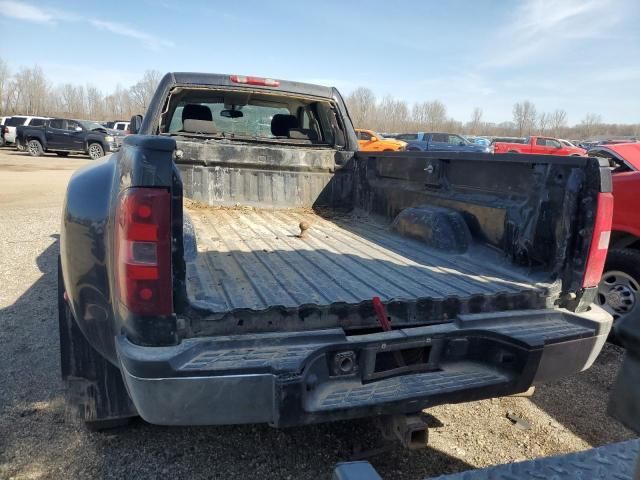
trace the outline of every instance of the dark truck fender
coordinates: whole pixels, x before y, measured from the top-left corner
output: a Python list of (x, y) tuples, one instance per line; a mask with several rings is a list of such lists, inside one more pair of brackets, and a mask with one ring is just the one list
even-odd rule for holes
[(110, 229), (109, 223), (116, 162), (109, 160), (101, 160), (77, 171), (72, 177), (68, 185), (63, 211), (60, 240), (61, 271), (70, 309), (80, 329), (93, 348), (115, 365), (114, 334), (114, 314), (111, 302), (110, 282), (108, 276), (108, 233)]
[[(141, 337), (141, 332), (156, 331), (150, 337), (158, 343), (174, 343), (175, 318), (154, 318), (152, 323), (148, 319), (131, 317), (121, 310), (114, 293), (115, 280), (113, 276), (114, 251), (113, 226), (117, 199), (122, 191), (132, 186), (175, 186), (180, 199), (180, 211), (177, 219), (182, 224), (181, 203), (181, 182), (172, 160), (175, 143), (173, 139), (132, 135), (125, 139), (122, 150), (110, 157), (87, 166), (77, 171), (68, 184), (63, 210), (60, 240), (60, 252), (62, 279), (72, 314), (84, 336), (94, 349), (116, 366), (117, 362), (114, 340), (116, 336), (123, 333), (135, 341)], [(182, 249), (173, 256), (182, 255)]]
[(110, 150), (109, 145), (105, 141), (105, 136), (103, 135), (92, 133), (88, 133), (84, 140), (84, 153), (88, 153), (90, 143), (99, 143), (106, 155)]

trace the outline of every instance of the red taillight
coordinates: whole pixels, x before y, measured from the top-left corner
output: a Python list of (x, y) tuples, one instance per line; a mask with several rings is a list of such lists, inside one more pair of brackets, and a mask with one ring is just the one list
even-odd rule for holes
[(612, 193), (599, 193), (597, 200), (597, 208), (594, 228), (583, 280), (582, 288), (596, 287), (600, 281), (603, 271), (607, 255), (611, 231), (614, 200)]
[(131, 313), (143, 315), (170, 315), (172, 311), (171, 239), (170, 221), (171, 217), (171, 200), (169, 191), (157, 188), (130, 188), (122, 193), (116, 214), (116, 268), (117, 290), (119, 299)]
[(280, 81), (274, 79), (251, 76), (234, 75), (230, 75), (230, 80), (235, 83), (261, 86), (280, 87)]

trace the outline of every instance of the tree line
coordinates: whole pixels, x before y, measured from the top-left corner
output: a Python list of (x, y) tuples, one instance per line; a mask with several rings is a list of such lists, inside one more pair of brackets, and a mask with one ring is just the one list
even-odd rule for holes
[(161, 78), (161, 73), (155, 70), (147, 70), (140, 81), (129, 87), (117, 86), (112, 93), (104, 93), (92, 84), (82, 85), (68, 83), (53, 85), (46, 77), (40, 66), (18, 68), (14, 73), (0, 57), (0, 115), (22, 114), (27, 115), (56, 116), (97, 120), (126, 120), (135, 114), (143, 114)]
[[(465, 122), (451, 118), (444, 103), (438, 100), (418, 102), (410, 106), (406, 101), (387, 96), (379, 100), (369, 88), (359, 86), (345, 100), (355, 126), (383, 132), (443, 131), (477, 135), (524, 136), (536, 134), (568, 138), (585, 139), (607, 136), (640, 136), (640, 124), (605, 124), (599, 114), (588, 113), (578, 125), (568, 126), (567, 113), (564, 109), (557, 109), (551, 112), (539, 112), (533, 103), (527, 100), (514, 104), (512, 112), (512, 120), (497, 123), (484, 121), (481, 107), (473, 108), (469, 120)], [(68, 117), (98, 120), (129, 119), (133, 114), (144, 113), (161, 77), (161, 73), (155, 70), (147, 70), (141, 79), (132, 86), (126, 87), (118, 85), (112, 93), (104, 93), (92, 84), (82, 85), (68, 83), (53, 85), (39, 66), (22, 67), (13, 73), (0, 57), (0, 115), (18, 114)]]
[(527, 100), (513, 104), (512, 120), (499, 123), (484, 121), (482, 108), (476, 107), (471, 111), (470, 120), (463, 122), (452, 118), (448, 115), (446, 105), (438, 100), (417, 102), (410, 108), (407, 102), (386, 95), (380, 101), (368, 87), (357, 87), (345, 100), (351, 117), (356, 127), (391, 133), (419, 131), (440, 131), (461, 133), (474, 135), (509, 136), (547, 135), (557, 137), (583, 140), (598, 137), (640, 136), (640, 124), (608, 124), (603, 122), (600, 115), (588, 112), (578, 125), (569, 126), (567, 112), (562, 109), (546, 112), (539, 111), (531, 101)]

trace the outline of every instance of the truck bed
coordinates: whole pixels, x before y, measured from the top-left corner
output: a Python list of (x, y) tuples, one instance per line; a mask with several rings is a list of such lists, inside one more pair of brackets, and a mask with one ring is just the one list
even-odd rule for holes
[[(543, 294), (548, 286), (523, 268), (512, 265), (503, 254), (490, 247), (475, 244), (464, 254), (453, 254), (434, 249), (392, 231), (389, 224), (357, 210), (347, 213), (301, 209), (264, 210), (248, 207), (214, 207), (189, 203), (184, 210), (191, 219), (197, 239), (197, 253), (187, 263), (187, 294), (190, 302), (211, 312), (221, 313), (241, 309), (263, 310), (273, 306), (298, 307), (308, 304), (329, 305), (338, 302), (357, 304), (378, 295), (382, 301), (399, 300), (465, 298), (527, 292)], [(311, 227), (300, 236), (300, 222), (305, 222)]]

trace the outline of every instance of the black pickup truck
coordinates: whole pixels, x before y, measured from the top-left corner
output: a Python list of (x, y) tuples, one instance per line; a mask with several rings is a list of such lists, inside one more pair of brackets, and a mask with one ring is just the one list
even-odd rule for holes
[(162, 79), (144, 118), (134, 117), (120, 152), (77, 171), (68, 185), (60, 241), (59, 305), (62, 374), (68, 385), (68, 400), (90, 427), (104, 428), (136, 415), (160, 425), (207, 425), (263, 422), (278, 427), (351, 418), (413, 414), (433, 405), (513, 394), (588, 368), (601, 350), (611, 327), (611, 317), (593, 303), (608, 247), (612, 202), (610, 169), (597, 158), (438, 152), (359, 153), (356, 135), (340, 94), (335, 88), (247, 76), (171, 72)]
[(108, 153), (117, 151), (121, 146), (123, 137), (121, 133), (110, 131), (98, 123), (84, 120), (75, 120), (59, 118), (45, 120), (43, 126), (19, 126), (16, 130), (16, 145), (25, 147), (27, 152), (33, 156), (39, 156), (46, 152), (54, 152), (60, 156), (66, 156), (70, 153), (87, 153), (91, 159), (95, 160), (104, 156)]

